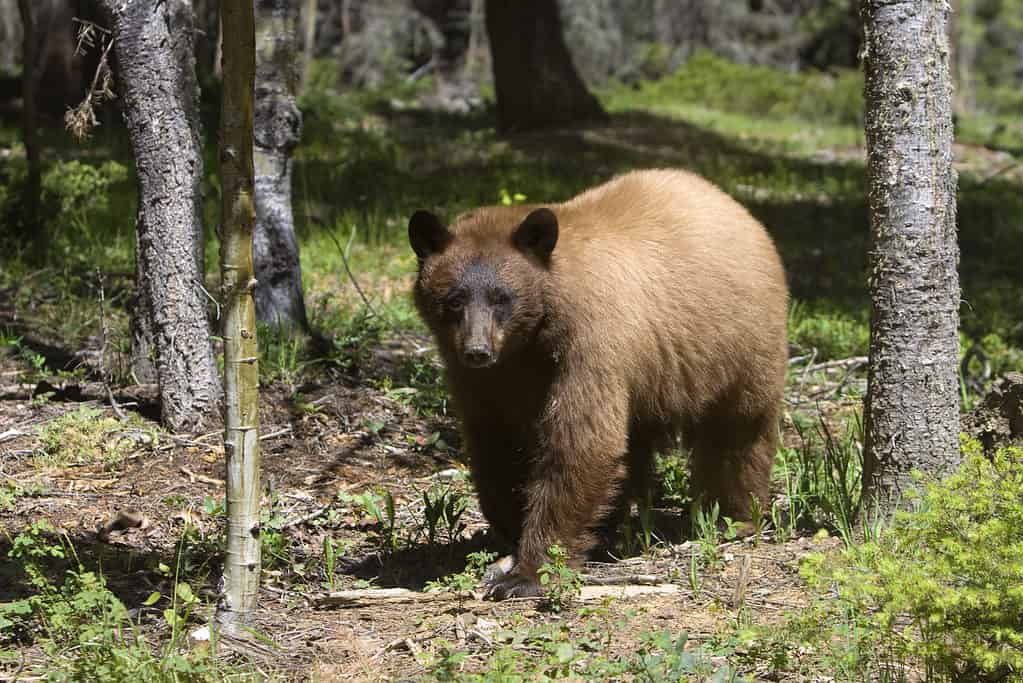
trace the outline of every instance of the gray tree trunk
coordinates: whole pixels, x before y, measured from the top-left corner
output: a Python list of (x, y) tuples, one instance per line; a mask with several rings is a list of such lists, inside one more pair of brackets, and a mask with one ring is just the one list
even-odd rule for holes
[(487, 0), (485, 5), (486, 25), (491, 50), (497, 105), (498, 128), (502, 130), (523, 130), (562, 125), (588, 119), (601, 119), (607, 117), (598, 101), (587, 89), (575, 68), (565, 44), (556, 0)]
[(203, 242), (200, 183), (203, 175), (203, 160), (198, 129), (198, 90), (194, 67), (192, 5), (188, 0), (166, 0), (156, 3), (143, 0), (101, 0), (101, 6), (109, 18), (114, 37), (121, 102), (135, 158), (139, 185), (137, 227), (140, 310), (147, 311), (152, 352), (160, 388), (162, 419), (167, 428), (178, 431), (197, 429), (218, 418), (220, 387), (212, 347), (203, 282)]
[(868, 162), (868, 197), (871, 229), (870, 284), (872, 307), (869, 375), (865, 409), (864, 511), (871, 516), (894, 508), (909, 485), (911, 468), (938, 476), (957, 465), (960, 459), (959, 443), (958, 336), (960, 289), (957, 270), (958, 250), (955, 218), (956, 175), (952, 165), (951, 91), (946, 30), (947, 4), (930, 0), (863, 0), (861, 8), (866, 37), (865, 71), (866, 127)]
[(255, 134), (254, 156), (255, 170), (256, 229), (254, 237), (254, 253), (257, 284), (255, 292), (256, 313), (259, 320), (271, 325), (309, 331), (302, 287), (298, 245), (294, 229), (291, 184), (291, 153), (300, 140), (302, 118), (296, 102), (301, 73), (298, 46), (299, 0), (256, 0), (256, 81), (254, 118)]
[(12, 73), (18, 65), (23, 63), (22, 54), (22, 44), (23, 39), (22, 24), (19, 14), (23, 10), (18, 6), (22, 1), (14, 2), (14, 0), (0, 0), (0, 72)]

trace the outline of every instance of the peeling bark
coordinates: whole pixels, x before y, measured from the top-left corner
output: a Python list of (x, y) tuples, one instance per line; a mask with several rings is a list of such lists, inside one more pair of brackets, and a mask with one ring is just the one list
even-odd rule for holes
[(308, 332), (308, 325), (301, 280), (299, 253), (294, 227), (291, 184), (291, 153), (300, 140), (302, 119), (296, 101), (299, 84), (298, 20), (298, 0), (256, 0), (256, 51), (257, 87), (255, 93), (255, 146), (254, 150), (256, 221), (254, 243), (256, 279), (255, 301), (257, 318), (266, 324)]
[(958, 250), (955, 219), (956, 175), (952, 167), (952, 118), (945, 3), (922, 0), (863, 0), (861, 8), (866, 35), (866, 123), (871, 244), (870, 250), (871, 332), (868, 387), (865, 406), (864, 508), (868, 515), (892, 510), (910, 485), (912, 468), (937, 476), (959, 464), (958, 333), (960, 290), (957, 268)]
[(138, 0), (102, 0), (100, 4), (109, 18), (114, 37), (120, 97), (136, 163), (139, 186), (137, 233), (140, 311), (146, 312), (160, 391), (163, 424), (173, 431), (197, 430), (215, 420), (220, 393), (207, 316), (207, 300), (203, 291), (202, 223), (200, 182), (204, 171), (198, 128), (198, 89), (194, 69), (192, 4), (187, 0), (171, 0), (155, 3)]

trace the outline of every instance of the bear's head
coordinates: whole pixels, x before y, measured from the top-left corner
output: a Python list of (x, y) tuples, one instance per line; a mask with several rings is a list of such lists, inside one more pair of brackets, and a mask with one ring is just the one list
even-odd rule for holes
[(558, 222), (554, 212), (546, 208), (530, 209), (521, 206), (480, 208), (460, 217), (450, 226), (446, 226), (432, 212), (416, 211), (409, 221), (409, 240), (420, 261), (414, 295), (417, 308), (435, 335), (442, 352), (448, 359), (468, 368), (486, 368), (496, 365), (533, 340), (544, 317), (544, 293), (558, 236)]

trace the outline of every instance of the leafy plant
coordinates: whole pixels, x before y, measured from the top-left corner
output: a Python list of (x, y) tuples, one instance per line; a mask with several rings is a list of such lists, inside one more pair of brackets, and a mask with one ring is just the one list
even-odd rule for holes
[(465, 567), (462, 572), (449, 575), (437, 580), (427, 582), (425, 587), (427, 591), (447, 591), (461, 594), (471, 591), (481, 580), (488, 566), (496, 560), (497, 554), (492, 552), (478, 551), (467, 555)]
[(466, 524), (460, 520), (468, 505), (469, 499), (465, 492), (458, 491), (449, 486), (434, 486), (423, 492), (424, 514), (424, 524), (428, 543), (432, 545), (436, 542), (437, 533), (442, 527), (446, 530), (448, 544), (454, 543), (465, 528)]
[(371, 491), (366, 491), (359, 494), (351, 494), (343, 493), (339, 494), (339, 499), (344, 503), (350, 505), (356, 510), (368, 515), (372, 518), (380, 529), (379, 538), (382, 545), (387, 549), (392, 551), (397, 550), (398, 546), (397, 520), (394, 497), (388, 490), (382, 497), (378, 494)]
[(829, 592), (821, 619), (839, 618), (855, 627), (844, 635), (859, 652), (880, 652), (895, 660), (919, 661), (926, 667), (928, 679), (989, 680), (1017, 675), (1023, 667), (1023, 448), (1005, 448), (988, 460), (977, 442), (966, 442), (962, 467), (943, 481), (927, 483), (923, 492), (914, 494), (916, 510), (897, 512), (890, 526), (874, 540), (848, 548), (832, 561), (818, 555), (807, 560), (801, 572), (812, 585)]
[[(58, 532), (47, 522), (37, 522), (13, 539), (9, 557), (19, 563), (35, 593), (28, 598), (0, 604), (0, 642), (16, 636), (33, 640), (46, 655), (45, 677), (51, 680), (125, 681), (129, 680), (170, 681), (201, 681), (224, 677), (205, 645), (182, 651), (179, 646), (183, 614), (177, 611), (177, 605), (195, 606), (197, 600), (186, 584), (177, 584), (175, 606), (164, 612), (174, 635), (159, 653), (152, 649), (122, 603), (107, 587), (103, 576), (83, 568), (66, 535)], [(59, 585), (49, 580), (47, 570), (52, 564), (71, 564), (64, 571), (64, 581)], [(148, 607), (161, 599), (157, 592), (144, 603)]]
[(564, 548), (558, 545), (553, 545), (548, 550), (549, 562), (543, 564), (538, 571), (538, 577), (540, 584), (543, 588), (548, 607), (555, 612), (559, 612), (568, 607), (575, 598), (581, 593), (582, 583), (581, 574), (567, 565), (568, 553)]
[(776, 530), (787, 536), (795, 535), (797, 527), (814, 528), (826, 526), (836, 530), (847, 543), (851, 542), (860, 508), (863, 464), (863, 425), (857, 412), (846, 423), (845, 432), (837, 437), (823, 416), (818, 416), (818, 423), (812, 429), (798, 418), (794, 422), (801, 441), (799, 448), (782, 448), (775, 463), (775, 478), (783, 483), (787, 507), (787, 519), (775, 518)]

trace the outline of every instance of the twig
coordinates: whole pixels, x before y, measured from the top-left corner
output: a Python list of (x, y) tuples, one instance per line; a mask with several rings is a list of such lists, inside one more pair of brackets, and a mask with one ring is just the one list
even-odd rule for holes
[(589, 575), (583, 575), (583, 581), (585, 585), (602, 586), (631, 585), (635, 585), (654, 586), (662, 583), (662, 579), (656, 575), (648, 574), (636, 574), (632, 575), (601, 577)]
[(813, 365), (806, 366), (805, 373), (814, 372), (818, 372), (834, 368), (845, 368), (849, 367), (854, 368), (865, 364), (869, 361), (867, 356), (857, 356), (849, 358), (828, 361)]
[[(374, 317), (382, 318), (373, 306), (364, 292), (350, 267), (346, 252), (341, 246), (332, 230), (328, 230), (327, 234), (334, 243), (341, 257), (346, 273), (353, 284), (364, 304)], [(349, 249), (355, 237), (356, 229), (353, 224), (348, 247)]]
[(417, 339), (395, 325), (376, 310), (369, 300), (350, 267), (347, 252), (350, 248), (354, 239), (356, 231), (354, 224), (352, 230), (347, 247), (343, 248), (332, 230), (327, 229), (327, 234), (335, 245), (342, 259), (345, 270), (364, 304), (373, 316), (387, 323), (393, 332), (409, 341), (414, 345), (416, 353), (422, 353), (430, 347), (422, 347)]
[(190, 483), (198, 482), (213, 485), (220, 487), (223, 487), (227, 484), (222, 480), (195, 473), (186, 467), (181, 467), (179, 470), (189, 478)]
[(292, 432), (292, 426), (288, 424), (288, 426), (273, 432), (259, 436), (260, 440), (266, 440), (288, 434)]
[(312, 512), (300, 517), (285, 521), (280, 528), (285, 529), (306, 523), (323, 515), (331, 508), (329, 504), (321, 507)]

